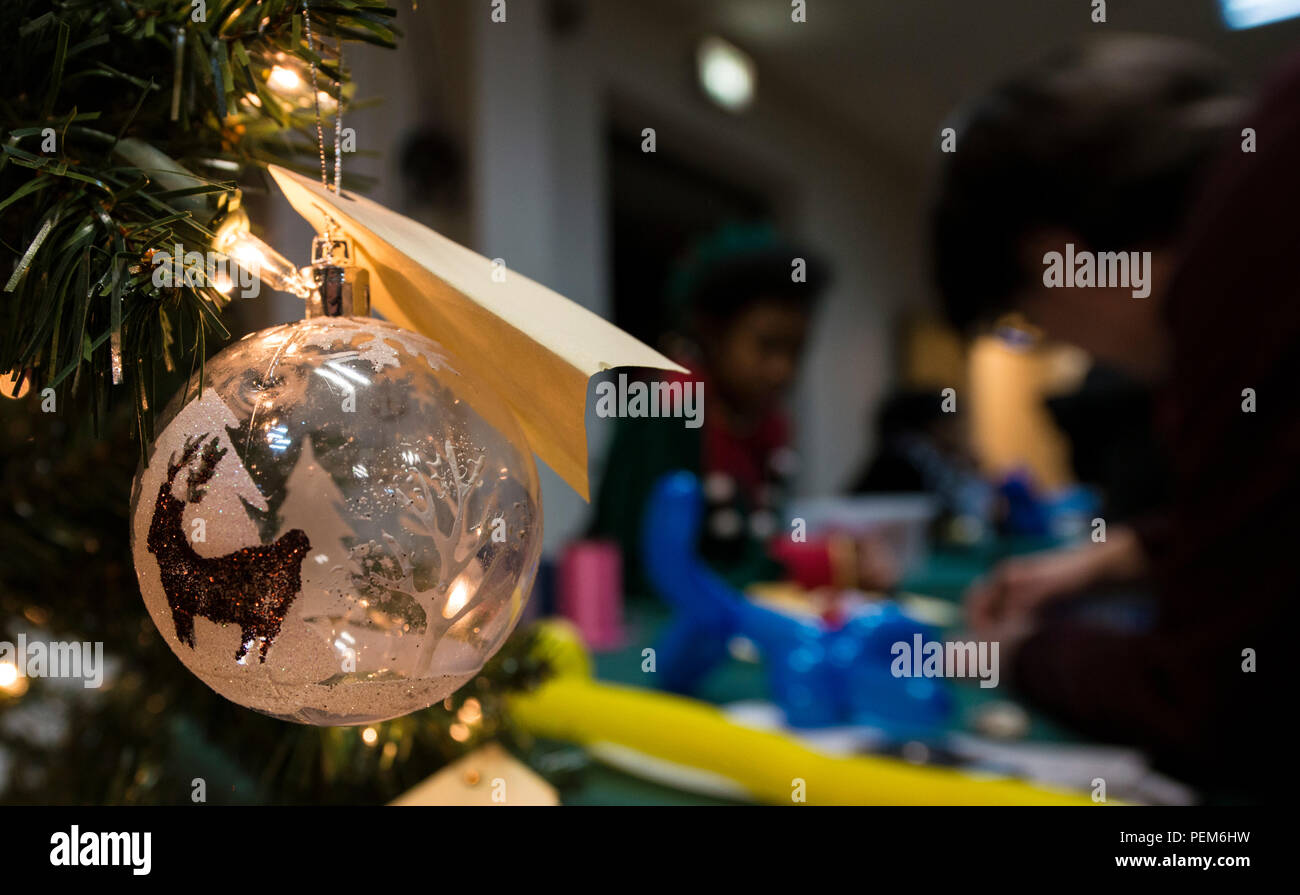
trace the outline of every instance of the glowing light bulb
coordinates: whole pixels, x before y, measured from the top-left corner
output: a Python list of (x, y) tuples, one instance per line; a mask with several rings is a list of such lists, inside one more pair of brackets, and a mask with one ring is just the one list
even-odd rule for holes
[(482, 710), (481, 703), (476, 699), (469, 697), (462, 706), (457, 715), (458, 719), (463, 723), (471, 726), (478, 723), (482, 720)]
[(697, 52), (698, 75), (702, 89), (708, 97), (720, 106), (732, 112), (740, 112), (753, 103), (756, 89), (756, 67), (751, 58), (737, 47), (718, 37), (708, 37), (700, 45)]
[(1233, 29), (1245, 29), (1273, 23), (1300, 15), (1300, 0), (1220, 0), (1225, 22)]
[(28, 679), (19, 673), (17, 666), (13, 662), (7, 661), (0, 664), (0, 691), (12, 697), (20, 697), (28, 690)]
[(19, 385), (19, 378), (21, 374), (17, 371), (12, 371), (5, 373), (0, 373), (0, 394), (7, 398), (18, 399), (23, 397), (30, 391), (31, 377), (24, 377)]
[(272, 69), (268, 78), (268, 85), (282, 93), (291, 93), (299, 91), (302, 87), (303, 83), (301, 76), (294, 70), (281, 65), (275, 65)]
[(311, 295), (312, 290), (299, 271), (290, 261), (269, 245), (246, 229), (235, 229), (221, 235), (216, 247), (232, 258), (243, 268), (274, 289), (287, 292), (305, 298)]
[(266, 255), (250, 240), (241, 240), (232, 249), (230, 253), (237, 260), (244, 264), (259, 267), (267, 263)]

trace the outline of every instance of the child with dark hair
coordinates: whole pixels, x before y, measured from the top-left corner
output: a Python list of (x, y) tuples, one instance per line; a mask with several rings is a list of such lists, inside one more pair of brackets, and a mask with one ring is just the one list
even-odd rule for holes
[(932, 389), (898, 389), (886, 398), (876, 415), (877, 452), (850, 489), (852, 493), (944, 492), (950, 478), (977, 474), (968, 448), (963, 419), (957, 414), (944, 412), (941, 400)]
[[(946, 155), (932, 214), (933, 259), (940, 295), (951, 322), (963, 328), (1011, 317), (1048, 337), (1087, 349), (1097, 361), (1152, 387), (1168, 360), (1169, 344), (1157, 312), (1188, 214), (1216, 153), (1224, 147), (1243, 100), (1219, 59), (1195, 46), (1173, 38), (1119, 35), (1066, 47), (1019, 73), (971, 105), (957, 121), (957, 151)], [(1006, 562), (969, 594), (969, 614), (977, 622), (1007, 613), (1016, 618), (1045, 603), (1079, 591), (1131, 579), (1147, 568), (1147, 547), (1164, 523), (1154, 515), (1131, 526), (1113, 526), (1107, 542), (1092, 549), (1052, 551)], [(1044, 276), (1046, 257), (1066, 253), (1149, 253), (1148, 298), (1136, 298), (1131, 284), (1049, 289)]]
[(983, 478), (971, 450), (964, 417), (955, 411), (947, 413), (936, 390), (900, 388), (888, 395), (877, 411), (875, 422), (876, 452), (849, 490), (854, 494), (927, 493), (935, 498), (939, 512), (939, 528), (948, 538), (964, 544), (984, 539), (993, 520), (996, 497), (994, 486)]
[(591, 536), (615, 539), (622, 547), (629, 591), (648, 590), (640, 565), (641, 520), (651, 488), (662, 475), (681, 468), (698, 474), (708, 503), (701, 554), (736, 586), (790, 576), (809, 587), (837, 583), (843, 586), (887, 583), (884, 563), (879, 556), (858, 556), (856, 544), (825, 541), (794, 542), (781, 515), (795, 461), (789, 421), (780, 405), (796, 376), (816, 303), (828, 280), (826, 265), (809, 251), (778, 238), (769, 227), (732, 225), (703, 240), (678, 269), (669, 291), (686, 343), (677, 359), (694, 372), (688, 377), (668, 377), (671, 381), (702, 382), (705, 410), (700, 428), (687, 427), (681, 419), (620, 418), (598, 490)]
[[(946, 154), (932, 217), (933, 260), (940, 294), (951, 321), (963, 327), (1018, 310), (1040, 327), (1050, 327), (1054, 310), (1069, 292), (1091, 303), (1096, 290), (1058, 290), (1048, 295), (1042, 287), (1043, 255), (1073, 243), (1076, 253), (1151, 250), (1157, 271), (1167, 270), (1192, 203), (1241, 108), (1241, 97), (1220, 60), (1194, 45), (1173, 38), (1124, 35), (1070, 45), (1022, 71), (968, 107), (954, 123), (957, 151)], [(1072, 333), (1076, 344), (1084, 334), (1095, 357), (1108, 357), (1115, 338), (1148, 339), (1152, 326), (1138, 310), (1129, 312), (1127, 333)], [(1115, 302), (1140, 307), (1127, 289), (1114, 291)], [(1156, 288), (1166, 279), (1157, 274)]]
[[(1300, 414), (1295, 386), (1300, 348), (1300, 304), (1292, 261), (1296, 239), (1292, 210), (1300, 199), (1300, 65), (1293, 65), (1266, 93), (1262, 104), (1240, 120), (1261, 134), (1258, 153), (1224, 140), (1235, 131), (1236, 98), (1216, 64), (1180, 43), (1128, 40), (1090, 45), (1000, 88), (966, 124), (967, 141), (945, 174), (935, 220), (939, 280), (953, 318), (964, 323), (1014, 308), (1054, 338), (1079, 345), (1160, 389), (1158, 416), (1172, 462), (1172, 498), (1162, 522), (1112, 531), (1105, 542), (1003, 566), (968, 596), (968, 613), (978, 635), (999, 641), (1010, 679), (1027, 697), (1093, 737), (1144, 745), (1167, 769), (1213, 785), (1243, 784), (1261, 793), (1270, 783), (1260, 746), (1282, 742), (1276, 676), (1256, 670), (1256, 658), (1278, 654), (1283, 608), (1300, 596), (1300, 581), (1289, 555), (1300, 535)], [(1048, 288), (1042, 276), (1044, 252), (1067, 241), (1094, 251), (1153, 251), (1156, 275), (1148, 298), (1121, 287)], [(1085, 586), (1146, 575), (1154, 587), (1157, 612), (1149, 629), (1134, 633), (1100, 628), (1053, 611)], [(1225, 149), (1206, 188), (1196, 195), (1215, 147)], [(972, 211), (990, 201), (986, 218)]]

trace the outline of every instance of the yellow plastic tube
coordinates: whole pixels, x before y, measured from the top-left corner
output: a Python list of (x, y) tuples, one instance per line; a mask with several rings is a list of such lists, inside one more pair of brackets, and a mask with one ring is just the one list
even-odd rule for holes
[(751, 729), (732, 722), (716, 707), (696, 700), (645, 689), (597, 682), (589, 678), (589, 663), (566, 629), (552, 628), (547, 650), (557, 675), (532, 693), (511, 697), (511, 715), (526, 730), (538, 736), (591, 746), (614, 744), (662, 761), (706, 772), (734, 782), (756, 800), (774, 804), (877, 805), (1093, 805), (1086, 796), (1005, 778), (987, 778), (949, 769), (918, 766), (883, 756), (837, 757), (818, 752), (784, 734)]

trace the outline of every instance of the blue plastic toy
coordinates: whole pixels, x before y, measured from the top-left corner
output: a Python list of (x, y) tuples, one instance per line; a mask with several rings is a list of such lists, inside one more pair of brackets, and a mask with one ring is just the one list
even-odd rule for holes
[(1100, 502), (1096, 493), (1085, 486), (1073, 485), (1049, 493), (1036, 487), (1030, 475), (1024, 471), (1017, 471), (1008, 475), (998, 487), (998, 493), (1006, 500), (1006, 513), (1003, 526), (1007, 534), (1069, 539), (1086, 533), (1090, 522), (1100, 510)]
[(894, 643), (911, 643), (918, 632), (926, 640), (938, 640), (936, 630), (903, 614), (894, 603), (885, 602), (855, 617), (840, 629), (796, 618), (757, 604), (731, 588), (697, 556), (696, 550), (704, 503), (696, 478), (688, 472), (665, 475), (652, 492), (643, 529), (643, 558), (652, 584), (675, 611), (674, 619), (656, 647), (658, 676), (663, 689), (689, 694), (708, 671), (728, 657), (727, 644), (735, 636), (743, 636), (758, 646), (769, 678), (772, 698), (783, 709), (789, 726), (807, 728), (852, 724), (879, 727), (897, 736), (923, 736), (941, 727), (951, 712), (951, 699), (941, 679), (896, 677), (891, 672)]

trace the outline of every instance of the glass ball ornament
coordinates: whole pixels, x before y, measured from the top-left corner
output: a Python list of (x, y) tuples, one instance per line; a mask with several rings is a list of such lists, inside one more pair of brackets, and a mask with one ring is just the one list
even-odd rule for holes
[(436, 342), (372, 317), (315, 317), (248, 335), (207, 362), (200, 394), (196, 381), (174, 399), (160, 418), (157, 436), (134, 483), (131, 509), (133, 557), (146, 607), (163, 637), (186, 666), (222, 696), (276, 718), (317, 725), (352, 725), (389, 719), (438, 703), (474, 676), (506, 639), (521, 615), (538, 566), (543, 518), (538, 479), (530, 448), (511, 412), (495, 394), (469, 380)]

